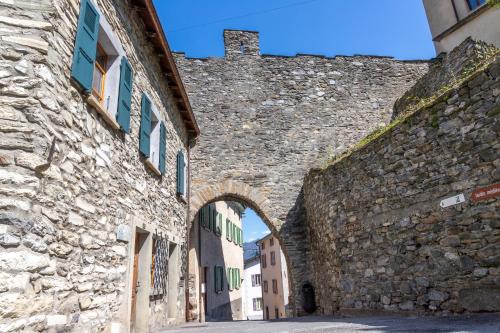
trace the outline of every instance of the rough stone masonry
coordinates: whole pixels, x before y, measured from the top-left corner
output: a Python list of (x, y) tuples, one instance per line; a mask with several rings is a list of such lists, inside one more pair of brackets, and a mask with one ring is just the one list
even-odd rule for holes
[(225, 54), (225, 58), (190, 59), (179, 53), (176, 60), (194, 111), (200, 124), (202, 135), (192, 154), (193, 183), (192, 214), (208, 202), (224, 198), (241, 200), (259, 212), (273, 232), (278, 235), (289, 264), (292, 285), (291, 294), (299, 297), (302, 284), (312, 278), (309, 251), (301, 191), (303, 178), (309, 168), (321, 162), (325, 156), (341, 152), (355, 143), (372, 130), (390, 121), (393, 103), (427, 71), (428, 63), (401, 61), (379, 57), (330, 57), (298, 55), (294, 57), (266, 56), (259, 53), (258, 33), (239, 31), (224, 31)]
[[(137, 226), (151, 225), (181, 247), (185, 241), (187, 205), (176, 198), (175, 187), (176, 180), (175, 161), (177, 151), (187, 145), (187, 133), (160, 70), (155, 51), (144, 35), (144, 26), (134, 10), (124, 1), (100, 0), (96, 2), (123, 46), (134, 71), (130, 136), (114, 130), (85, 102), (84, 96), (70, 83), (70, 73), (79, 9), (79, 0), (20, 1), (0, 1), (0, 301), (0, 332), (64, 331), (91, 332), (110, 330), (128, 332), (130, 324), (130, 295), (132, 291), (129, 266), (133, 243), (125, 238), (117, 239), (117, 229), (123, 227), (131, 231)], [(160, 178), (147, 168), (138, 151), (141, 94), (148, 90), (154, 103), (165, 112), (168, 139), (167, 152), (167, 174)], [(172, 320), (184, 320), (184, 290), (180, 274), (177, 278), (178, 298), (172, 301), (177, 308), (174, 316), (169, 315), (164, 299), (143, 306), (147, 327), (165, 326)], [(181, 254), (178, 264), (180, 273), (185, 269), (185, 256)], [(56, 142), (52, 163), (47, 164), (54, 138)]]
[[(317, 298), (321, 313), (329, 314), (342, 309), (409, 311), (438, 313), (455, 312), (500, 311), (500, 202), (497, 193), (478, 201), (474, 201), (475, 191), (488, 188), (500, 190), (500, 147), (498, 135), (500, 131), (500, 61), (499, 51), (495, 50), (492, 64), (476, 73), (460, 86), (448, 91), (361, 149), (325, 168), (312, 170), (306, 177), (304, 185), (306, 213), (311, 235), (314, 281), (319, 288)], [(476, 46), (467, 41), (451, 57), (466, 56), (465, 63)], [(416, 87), (426, 86), (426, 81), (442, 77), (443, 73), (433, 76), (426, 76)], [(413, 90), (414, 96), (429, 97), (428, 90)], [(444, 64), (457, 65), (448, 59)], [(461, 73), (467, 75), (467, 68), (462, 68)], [(451, 70), (445, 66), (440, 71)]]

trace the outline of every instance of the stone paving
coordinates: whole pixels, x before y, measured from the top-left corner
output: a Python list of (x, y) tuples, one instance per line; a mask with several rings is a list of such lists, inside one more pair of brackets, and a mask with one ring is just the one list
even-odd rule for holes
[(191, 333), (209, 332), (268, 333), (300, 333), (305, 332), (328, 333), (353, 333), (358, 332), (381, 333), (408, 333), (412, 332), (427, 333), (500, 333), (500, 314), (482, 314), (469, 316), (435, 317), (418, 317), (414, 316), (408, 317), (397, 316), (359, 317), (354, 318), (348, 317), (303, 317), (277, 321), (251, 321), (204, 323), (189, 324), (169, 329), (163, 330), (157, 333), (172, 333), (176, 332)]

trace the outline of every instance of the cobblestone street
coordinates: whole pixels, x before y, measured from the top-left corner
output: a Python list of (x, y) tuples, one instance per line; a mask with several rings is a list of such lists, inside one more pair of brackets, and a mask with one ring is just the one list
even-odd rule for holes
[(266, 322), (262, 321), (218, 322), (199, 324), (191, 324), (160, 331), (162, 333), (192, 333), (205, 332), (272, 333), (299, 333), (306, 332), (329, 333), (349, 333), (358, 332), (381, 333), (408, 333), (412, 332), (425, 333), (500, 333), (500, 315), (495, 314), (439, 318), (429, 317), (424, 318), (420, 317), (383, 316), (379, 317), (360, 317), (354, 318), (344, 317), (340, 318), (318, 317), (297, 318), (288, 320)]

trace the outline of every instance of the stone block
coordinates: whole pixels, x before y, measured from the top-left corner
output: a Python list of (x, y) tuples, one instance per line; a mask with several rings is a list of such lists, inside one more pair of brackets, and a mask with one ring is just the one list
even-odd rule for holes
[(20, 251), (6, 252), (0, 252), (0, 266), (3, 270), (7, 271), (18, 272), (34, 272), (39, 271), (44, 268), (49, 266), (49, 261), (48, 256), (43, 255), (33, 252), (25, 250), (18, 250)]
[(485, 311), (492, 312), (496, 312), (500, 311), (500, 288), (490, 287), (492, 288), (484, 287), (479, 288), (473, 288), (463, 289), (459, 291), (458, 301), (461, 306), (468, 311), (475, 312)]

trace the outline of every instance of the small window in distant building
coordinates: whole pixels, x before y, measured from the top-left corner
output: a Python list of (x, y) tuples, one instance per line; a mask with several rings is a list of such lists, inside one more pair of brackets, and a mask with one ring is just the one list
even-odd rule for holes
[(261, 246), (261, 250), (264, 250), (265, 248), (265, 243), (266, 242), (262, 241)]
[(266, 294), (268, 291), (268, 282), (269, 281), (265, 280), (263, 282), (263, 289)]
[(257, 287), (261, 285), (261, 275), (259, 274), (255, 274), (253, 275), (252, 276), (252, 287)]
[(270, 246), (274, 246), (274, 238), (270, 238)]
[(264, 254), (261, 256), (261, 260), (262, 268), (266, 268), (267, 267), (266, 254)]
[(275, 308), (275, 319), (279, 319), (280, 318), (279, 315), (279, 309), (277, 308)]
[(478, 8), (486, 3), (486, 0), (467, 0), (470, 10), (474, 10)]
[(254, 298), (253, 301), (253, 310), (256, 311), (261, 311), (262, 309), (262, 298)]
[(271, 264), (272, 266), (276, 265), (276, 260), (275, 251), (271, 251), (270, 256), (271, 254)]
[(273, 279), (272, 282), (273, 293), (276, 294), (278, 294), (278, 283), (276, 279)]

